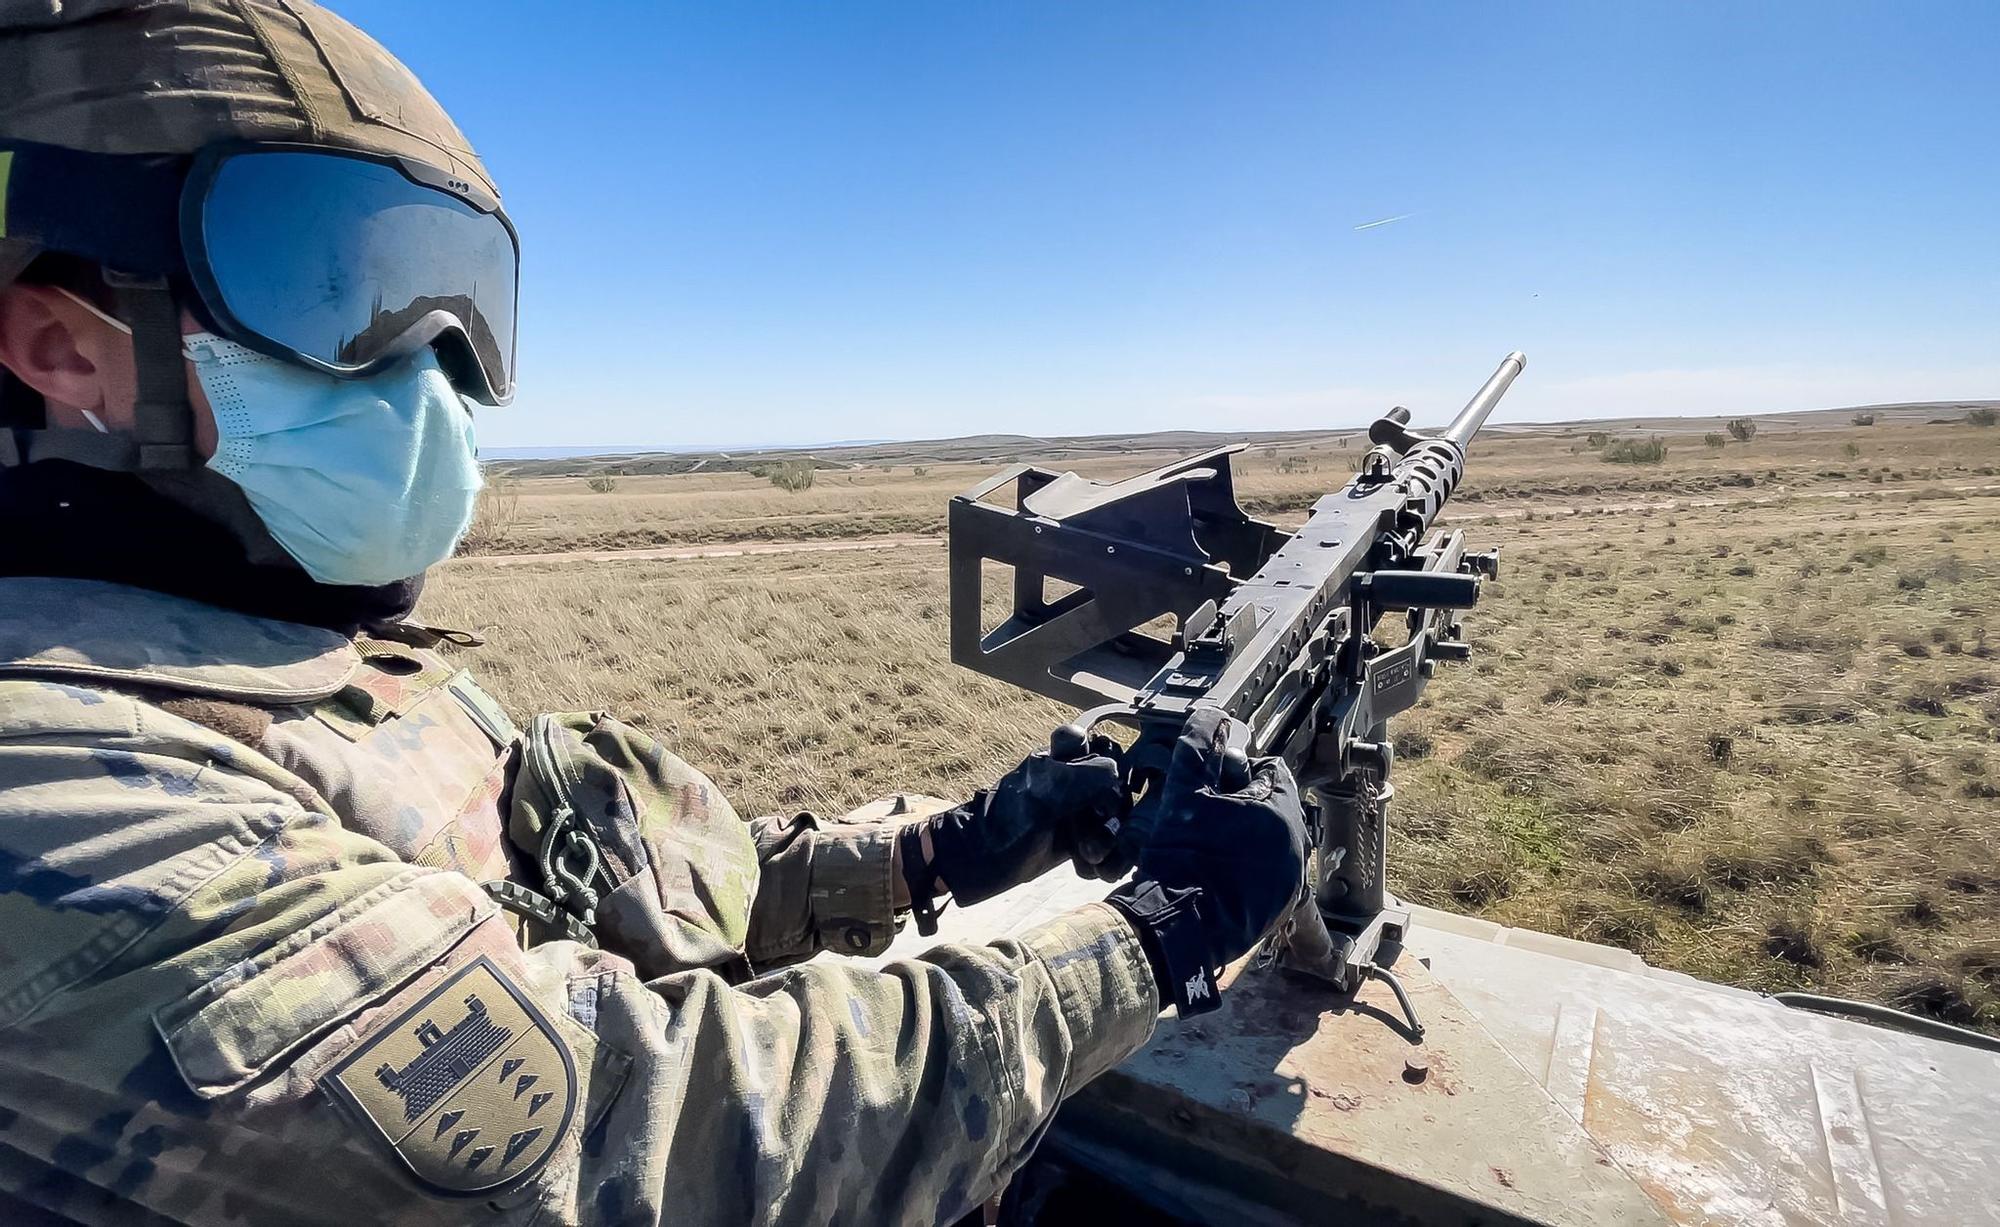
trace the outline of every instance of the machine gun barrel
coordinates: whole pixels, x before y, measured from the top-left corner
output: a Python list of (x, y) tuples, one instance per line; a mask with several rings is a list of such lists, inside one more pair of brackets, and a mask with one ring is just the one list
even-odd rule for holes
[(1523, 353), (1516, 351), (1507, 356), (1483, 386), (1438, 437), (1464, 448), (1482, 427), (1487, 418), (1518, 376), (1524, 371), (1526, 359)]

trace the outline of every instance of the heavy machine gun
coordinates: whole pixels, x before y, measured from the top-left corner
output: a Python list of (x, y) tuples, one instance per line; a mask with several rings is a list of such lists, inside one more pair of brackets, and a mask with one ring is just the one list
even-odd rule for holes
[[(957, 498), (950, 508), (951, 650), (957, 663), (1086, 709), (1050, 740), (1055, 753), (1082, 752), (1091, 729), (1108, 721), (1127, 726), (1134, 777), (1156, 779), (1191, 711), (1210, 703), (1238, 718), (1240, 751), (1285, 757), (1317, 808), (1314, 855), (1298, 906), (1261, 953), (1326, 981), (1231, 970), (1223, 1010), (1163, 1034), (1069, 1100), (1000, 1211), (1002, 1223), (1039, 1226), (1100, 1219), (1245, 1224), (1345, 1222), (1582, 1224), (2000, 1222), (1990, 1191), (2000, 1176), (2000, 1065), (1978, 1048), (1794, 1010), (1777, 1000), (1651, 968), (1633, 952), (1403, 905), (1386, 888), (1383, 861), (1393, 759), (1386, 722), (1415, 703), (1438, 663), (1467, 657), (1459, 619), (1499, 567), (1435, 521), (1462, 478), (1467, 447), (1525, 363), (1512, 354), (1443, 431), (1420, 436), (1399, 409), (1374, 422), (1359, 472), (1289, 533), (1246, 516), (1236, 499), (1227, 447), (1111, 484), (1019, 465)], [(1101, 886), (1048, 874), (1038, 907), (1007, 906), (959, 935), (979, 941), (1095, 897)], [(1361, 981), (1394, 961), (1407, 985), (1382, 970), (1412, 1025), (1384, 1031), (1380, 993)], [(1001, 566), (1013, 568), (1009, 590), (990, 582)]]
[[(1230, 460), (1244, 445), (1226, 446), (1110, 484), (1023, 463), (954, 498), (949, 513), (952, 660), (961, 665), (1087, 710), (1051, 737), (1057, 755), (1082, 754), (1090, 732), (1106, 722), (1125, 725), (1136, 735), (1125, 755), (1137, 781), (1159, 780), (1184, 722), (1196, 705), (1217, 705), (1235, 718), (1233, 752), (1284, 757), (1313, 803), (1315, 849), (1298, 905), (1261, 954), (1353, 992), (1366, 974), (1383, 974), (1422, 1033), (1401, 987), (1375, 961), (1384, 942), (1400, 942), (1411, 913), (1385, 886), (1386, 827), (1394, 756), (1386, 721), (1415, 704), (1439, 663), (1468, 659), (1460, 618), (1499, 570), (1498, 552), (1468, 553), (1462, 531), (1431, 531), (1463, 475), (1467, 447), (1526, 363), (1519, 352), (1509, 355), (1453, 421), (1434, 436), (1413, 433), (1407, 409), (1392, 409), (1369, 427), (1370, 448), (1348, 485), (1319, 499), (1294, 533), (1249, 517), (1236, 500)], [(1011, 609), (988, 630), (986, 572), (993, 563), (1012, 568)], [(1384, 616), (1404, 614), (1407, 635), (1394, 647), (1377, 635)], [(991, 501), (1011, 482), (1013, 506)]]

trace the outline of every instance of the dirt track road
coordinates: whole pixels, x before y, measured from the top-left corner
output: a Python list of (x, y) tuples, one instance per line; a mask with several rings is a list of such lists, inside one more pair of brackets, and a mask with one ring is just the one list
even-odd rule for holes
[(715, 558), (808, 553), (832, 553), (894, 549), (908, 546), (944, 544), (943, 537), (916, 535), (889, 535), (872, 537), (819, 541), (759, 541), (601, 550), (583, 550), (537, 553), (474, 555), (451, 559), (446, 566), (501, 566), (560, 563), (628, 561), (674, 561)]
[[(680, 561), (751, 556), (893, 550), (907, 547), (944, 545), (945, 537), (917, 533), (828, 540), (724, 542), (676, 546), (461, 556), (446, 563), (451, 566), (501, 566), (632, 561)], [(1449, 509), (1446, 522), (1488, 522), (1534, 516), (1539, 518), (1704, 509), (1733, 505), (1752, 506), (1777, 504), (1786, 500), (1855, 500), (1892, 498), (1910, 493), (1913, 488), (1784, 491), (1728, 497), (1675, 498), (1622, 503), (1509, 506), (1490, 508), (1475, 504)], [(1953, 495), (1982, 496), (2000, 494), (2000, 483), (1945, 487)]]

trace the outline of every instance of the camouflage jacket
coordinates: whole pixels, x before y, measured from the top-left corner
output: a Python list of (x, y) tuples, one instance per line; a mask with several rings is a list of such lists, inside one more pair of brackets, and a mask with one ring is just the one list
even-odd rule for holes
[[(743, 823), (703, 776), (613, 720), (574, 717), (543, 726), (578, 785), (555, 798), (518, 785), (525, 740), (467, 678), (428, 652), (272, 622), (92, 580), (0, 579), (0, 1197), (86, 1223), (939, 1223), (993, 1193), (1031, 1150), (1063, 1096), (1147, 1040), (1158, 996), (1132, 931), (1106, 906), (1084, 907), (1008, 943), (945, 947), (878, 971), (836, 959), (797, 962), (820, 947), (877, 952), (892, 935), (887, 831), (774, 820)], [(598, 943), (545, 939), (480, 884), (505, 879), (537, 885), (536, 842), (556, 820), (590, 829), (602, 851)]]

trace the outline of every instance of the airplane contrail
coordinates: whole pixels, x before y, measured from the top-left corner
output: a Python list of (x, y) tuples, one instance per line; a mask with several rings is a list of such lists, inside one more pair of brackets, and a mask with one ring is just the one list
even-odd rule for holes
[(1415, 213), (1408, 213), (1366, 222), (1352, 227), (1353, 231), (1362, 231), (1390, 224), (1411, 218), (1418, 215)]

